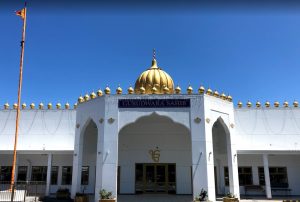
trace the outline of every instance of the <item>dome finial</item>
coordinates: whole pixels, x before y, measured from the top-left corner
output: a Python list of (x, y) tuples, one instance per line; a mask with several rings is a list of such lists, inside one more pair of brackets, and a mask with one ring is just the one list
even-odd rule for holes
[(154, 47), (153, 52), (153, 60), (156, 60), (156, 51)]

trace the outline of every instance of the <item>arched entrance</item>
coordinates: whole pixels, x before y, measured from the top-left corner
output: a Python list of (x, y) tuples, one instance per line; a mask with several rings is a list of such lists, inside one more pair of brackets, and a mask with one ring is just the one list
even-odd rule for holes
[(135, 122), (127, 125), (120, 130), (119, 135), (118, 157), (119, 173), (118, 171), (119, 193), (122, 194), (149, 193), (165, 193), (188, 194), (192, 194), (191, 167), (192, 163), (191, 150), (191, 142), (190, 131), (184, 126), (178, 123), (173, 122), (169, 117), (154, 114), (142, 117)]
[(81, 180), (79, 181), (80, 185), (80, 191), (85, 193), (94, 194), (95, 192), (96, 169), (97, 149), (98, 131), (97, 126), (93, 120), (90, 120), (87, 124), (81, 135), (82, 135), (81, 140), (82, 138), (82, 161), (81, 165), (82, 165), (80, 174), (81, 176)]

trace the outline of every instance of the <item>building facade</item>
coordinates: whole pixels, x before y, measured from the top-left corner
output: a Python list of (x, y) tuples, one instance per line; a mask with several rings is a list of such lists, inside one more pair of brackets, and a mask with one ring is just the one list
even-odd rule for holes
[[(168, 194), (189, 194), (195, 196), (203, 189), (207, 191), (210, 200), (214, 201), (218, 195), (224, 195), (230, 191), (238, 197), (245, 195), (265, 195), (268, 199), (275, 195), (300, 195), (300, 176), (297, 172), (300, 166), (299, 146), (300, 140), (300, 113), (296, 100), (291, 107), (286, 101), (282, 107), (278, 102), (272, 107), (269, 102), (262, 106), (258, 101), (254, 107), (249, 101), (244, 108), (240, 101), (235, 109), (231, 97), (203, 87), (194, 92), (190, 85), (186, 92), (182, 92), (179, 86), (175, 87), (172, 78), (157, 65), (154, 58), (151, 67), (139, 76), (134, 88), (130, 87), (125, 95), (119, 86), (114, 95), (107, 86), (103, 94), (101, 90), (79, 98), (73, 110), (67, 103), (64, 110), (59, 103), (54, 110), (51, 104), (45, 106), (41, 103), (37, 109), (32, 103), (29, 109), (22, 105), (18, 146), (17, 170), (16, 175), (18, 181), (45, 181), (45, 194), (48, 195), (63, 187), (70, 189), (73, 198), (78, 191), (95, 195), (95, 201), (99, 199), (99, 190), (105, 189), (113, 192), (114, 196), (121, 194), (163, 193)], [(12, 153), (14, 137), (16, 105), (11, 110), (7, 103), (0, 112), (0, 182), (9, 181), (12, 162)]]

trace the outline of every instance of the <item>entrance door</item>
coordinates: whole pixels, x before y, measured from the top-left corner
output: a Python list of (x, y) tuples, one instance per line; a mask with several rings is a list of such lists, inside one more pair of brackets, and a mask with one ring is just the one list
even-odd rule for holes
[(176, 168), (175, 164), (136, 164), (136, 185), (135, 187), (136, 193), (176, 193), (176, 172), (175, 168)]

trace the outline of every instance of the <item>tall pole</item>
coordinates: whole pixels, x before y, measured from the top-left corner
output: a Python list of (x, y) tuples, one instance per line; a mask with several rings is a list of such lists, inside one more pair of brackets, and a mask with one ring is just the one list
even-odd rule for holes
[(23, 20), (23, 28), (22, 33), (21, 48), (20, 65), (19, 76), (18, 95), (17, 109), (16, 116), (15, 135), (14, 146), (13, 157), (13, 161), (11, 179), (11, 185), (10, 190), (12, 190), (15, 182), (15, 172), (16, 168), (17, 152), (17, 148), (18, 134), (19, 126), (20, 108), (21, 100), (22, 80), (23, 69), (24, 53), (25, 40), (26, 22), (26, 1), (25, 3), (25, 7), (23, 8), (21, 12), (25, 12), (21, 14), (21, 16)]

